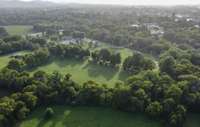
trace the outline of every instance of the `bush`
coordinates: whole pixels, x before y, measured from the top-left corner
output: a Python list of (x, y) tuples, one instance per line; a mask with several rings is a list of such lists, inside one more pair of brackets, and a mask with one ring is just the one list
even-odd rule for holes
[(48, 119), (51, 118), (54, 114), (54, 110), (53, 109), (48, 107), (49, 108), (46, 108), (44, 117), (46, 118), (44, 119)]

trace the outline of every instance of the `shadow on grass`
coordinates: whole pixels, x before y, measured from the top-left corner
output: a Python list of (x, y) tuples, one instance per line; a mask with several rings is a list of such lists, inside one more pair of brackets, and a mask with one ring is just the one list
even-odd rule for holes
[(0, 98), (3, 97), (7, 96), (13, 93), (14, 92), (6, 89), (0, 88)]
[(119, 75), (118, 79), (122, 81), (124, 81), (130, 76), (132, 75), (127, 72), (122, 70), (121, 70), (119, 74)]
[(38, 127), (44, 127), (44, 126), (49, 120), (42, 118), (37, 126)]
[(111, 80), (116, 74), (119, 70), (120, 69), (109, 67), (103, 66), (91, 63), (87, 63), (89, 64), (86, 64), (83, 68), (88, 70), (88, 73), (90, 77), (95, 77), (102, 76), (107, 80)]
[(62, 59), (64, 60), (60, 59), (52, 59), (43, 64), (39, 66), (33, 67), (29, 69), (30, 68), (25, 69), (30, 72), (31, 72), (38, 69), (39, 68), (41, 68), (49, 65), (53, 63), (57, 64), (60, 68), (62, 68), (68, 66), (74, 67), (75, 66), (80, 65), (81, 66), (84, 62), (84, 60), (69, 59)]
[(59, 59), (54, 60), (54, 62), (60, 67), (64, 67), (69, 65), (69, 66), (73, 67), (79, 65), (81, 66), (84, 62), (84, 60), (68, 59), (61, 59), (63, 60)]
[(49, 119), (43, 119), (45, 118), (41, 119), (38, 125), (36, 126), (39, 127), (44, 127), (45, 125), (46, 124), (48, 123), (46, 122), (52, 121), (51, 125), (48, 127), (56, 127), (56, 121)]

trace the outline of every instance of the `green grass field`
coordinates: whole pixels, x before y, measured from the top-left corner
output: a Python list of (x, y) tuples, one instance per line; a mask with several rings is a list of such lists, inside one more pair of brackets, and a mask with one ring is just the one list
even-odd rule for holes
[(77, 82), (81, 84), (89, 80), (93, 80), (97, 82), (98, 83), (106, 84), (111, 87), (113, 87), (116, 82), (125, 80), (128, 76), (125, 72), (121, 72), (120, 69), (111, 68), (89, 63), (88, 61), (80, 62), (82, 61), (72, 60), (55, 60), (55, 61), (47, 65), (38, 67), (37, 69), (32, 72), (34, 72), (38, 70), (40, 70), (44, 71), (48, 73), (51, 73), (55, 71), (59, 71), (60, 73), (65, 74), (69, 73), (72, 75), (72, 79)]
[[(53, 62), (44, 66), (41, 66), (39, 67), (35, 70), (33, 72), (40, 70), (44, 71), (48, 73), (51, 73), (55, 71), (59, 71), (60, 73), (65, 74), (69, 73), (72, 75), (72, 79), (77, 82), (81, 84), (89, 80), (93, 80), (97, 82), (97, 83), (106, 84), (111, 87), (113, 87), (114, 86), (116, 82), (124, 81), (129, 75), (121, 70), (121, 68), (118, 69), (116, 68), (107, 67), (90, 63), (87, 60), (83, 62), (82, 61), (72, 60), (65, 60), (61, 59), (63, 60), (56, 60)], [(125, 58), (133, 54), (132, 53), (129, 49), (117, 49), (116, 51), (121, 53), (122, 60), (123, 62)]]
[(8, 26), (4, 26), (7, 31), (10, 35), (23, 35), (28, 33), (31, 32), (32, 28), (32, 26), (26, 25), (10, 25)]
[(54, 112), (55, 110), (55, 115), (50, 119), (49, 120), (45, 120), (43, 119), (45, 108), (40, 108), (33, 112), (20, 126), (21, 127), (162, 127), (160, 122), (158, 121), (151, 120), (143, 115), (141, 114), (134, 114), (117, 111), (111, 109), (94, 107), (75, 107), (57, 106), (53, 106)]
[(14, 55), (23, 55), (29, 53), (29, 51), (21, 51), (19, 52), (18, 52), (6, 55), (0, 56), (0, 69), (1, 69), (6, 66), (11, 59), (11, 56)]

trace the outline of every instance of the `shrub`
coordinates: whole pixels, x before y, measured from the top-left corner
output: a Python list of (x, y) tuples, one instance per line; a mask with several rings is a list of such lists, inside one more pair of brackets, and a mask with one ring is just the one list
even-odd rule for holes
[(44, 118), (47, 119), (51, 118), (54, 114), (54, 110), (53, 109), (48, 107), (47, 109), (46, 107)]

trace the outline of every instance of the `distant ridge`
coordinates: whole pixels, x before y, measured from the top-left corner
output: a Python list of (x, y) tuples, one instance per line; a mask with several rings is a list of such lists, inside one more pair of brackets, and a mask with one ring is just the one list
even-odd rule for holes
[(0, 0), (0, 8), (30, 8), (45, 7), (50, 7), (59, 6), (62, 4), (59, 4), (51, 2), (39, 0), (40, 1), (34, 1), (36, 0), (30, 1), (26, 1), (28, 2), (17, 0)]
[(33, 0), (29, 1), (17, 0), (0, 0), (0, 8), (41, 8), (58, 7), (62, 6), (73, 7), (82, 7), (86, 6), (86, 7), (90, 6), (88, 7), (103, 6), (107, 6), (122, 7), (126, 6), (133, 7), (168, 7), (166, 8), (171, 7), (192, 7), (199, 8), (200, 10), (200, 5), (182, 5), (166, 6), (162, 6), (154, 5), (156, 6), (150, 5), (151, 6), (135, 5), (123, 5), (107, 4), (91, 4), (75, 3), (72, 2), (68, 3), (62, 3), (52, 2), (45, 0)]

